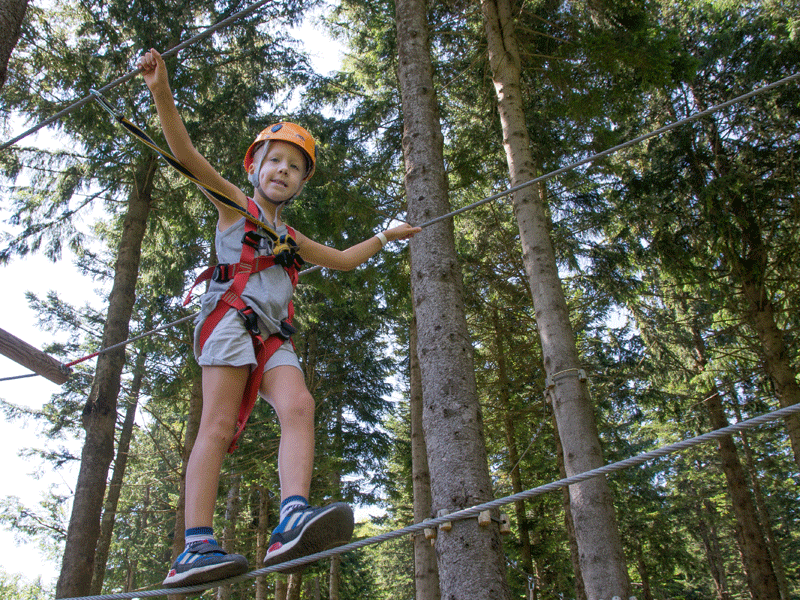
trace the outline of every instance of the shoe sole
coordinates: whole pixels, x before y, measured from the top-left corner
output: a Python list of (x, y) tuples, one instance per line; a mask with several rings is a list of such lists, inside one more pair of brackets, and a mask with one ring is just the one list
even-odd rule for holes
[(225, 579), (246, 573), (249, 568), (249, 564), (239, 561), (236, 562), (232, 561), (226, 563), (210, 565), (190, 570), (184, 573), (177, 574), (173, 577), (169, 577), (162, 582), (163, 587), (168, 588), (187, 587)]
[[(354, 527), (354, 519), (352, 509), (346, 503), (337, 503), (331, 505), (329, 510), (317, 516), (306, 524), (303, 533), (294, 540), (282, 546), (278, 554), (273, 553), (265, 558), (264, 565), (268, 567), (323, 551), (346, 544), (351, 540)], [(303, 571), (309, 565), (301, 565), (277, 570), (282, 573), (291, 574)]]

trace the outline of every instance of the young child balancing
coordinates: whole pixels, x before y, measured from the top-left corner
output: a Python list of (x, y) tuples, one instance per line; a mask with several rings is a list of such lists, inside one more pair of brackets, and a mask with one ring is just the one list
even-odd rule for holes
[[(291, 298), (297, 274), (292, 252), (296, 252), (303, 260), (332, 269), (350, 270), (376, 254), (388, 241), (409, 238), (421, 230), (404, 223), (342, 251), (324, 246), (287, 227), (280, 219), (281, 209), (297, 196), (316, 168), (315, 140), (304, 128), (290, 122), (277, 123), (261, 131), (246, 153), (243, 164), (254, 187), (253, 198), (222, 177), (194, 147), (177, 110), (169, 84), (165, 63), (159, 53), (152, 48), (137, 63), (153, 98), (164, 134), (173, 155), (203, 184), (234, 201), (234, 208), (203, 189), (218, 211), (215, 247), (220, 264), (203, 298), (195, 335), (195, 354), (202, 369), (203, 404), (200, 428), (187, 466), (185, 509), (185, 550), (176, 558), (163, 584), (167, 587), (182, 587), (218, 580), (247, 572), (247, 558), (227, 553), (215, 542), (212, 523), (223, 458), (231, 444), (251, 371), (258, 367), (260, 346), (253, 339), (283, 334), (277, 348), (266, 361), (257, 391), (274, 407), (281, 427), (278, 468), (281, 490), (280, 520), (271, 537), (264, 562), (267, 567), (349, 542), (353, 528), (353, 511), (343, 502), (317, 508), (308, 505), (314, 453), (314, 401), (306, 387), (300, 365), (288, 336)], [(254, 266), (241, 291), (232, 290), (236, 282), (231, 274), (249, 251)], [(280, 240), (255, 232), (238, 207), (270, 225)], [(289, 260), (273, 257), (276, 244), (289, 249)]]

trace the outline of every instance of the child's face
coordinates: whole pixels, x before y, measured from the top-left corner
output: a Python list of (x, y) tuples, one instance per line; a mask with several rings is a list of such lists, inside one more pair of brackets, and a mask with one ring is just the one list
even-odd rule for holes
[[(266, 145), (266, 155), (260, 163), (259, 180), (260, 190), (272, 201), (278, 203), (289, 200), (300, 190), (306, 170), (306, 159), (301, 150), (294, 145), (283, 141), (272, 141)], [(259, 164), (259, 160), (254, 160), (252, 170)]]

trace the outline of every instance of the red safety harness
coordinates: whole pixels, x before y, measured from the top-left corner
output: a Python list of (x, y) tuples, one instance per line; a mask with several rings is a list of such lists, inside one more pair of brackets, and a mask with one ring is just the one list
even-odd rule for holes
[[(255, 256), (263, 237), (254, 223), (246, 219), (240, 261), (235, 264), (220, 264), (210, 267), (200, 274), (187, 295), (184, 306), (190, 301), (192, 290), (195, 286), (210, 279), (220, 282), (232, 281), (231, 285), (220, 298), (215, 307), (205, 320), (200, 330), (199, 343), (201, 351), (212, 331), (230, 309), (235, 309), (243, 319), (246, 328), (251, 335), (258, 364), (249, 374), (239, 412), (236, 430), (228, 452), (233, 452), (237, 447), (237, 442), (255, 405), (262, 379), (264, 367), (269, 359), (277, 350), (296, 330), (291, 324), (294, 313), (293, 302), (289, 302), (287, 319), (282, 322), (280, 332), (269, 335), (264, 339), (258, 327), (258, 317), (251, 307), (245, 304), (241, 297), (250, 275), (278, 264), (282, 266), (289, 276), (293, 287), (297, 285), (299, 277), (298, 266), (302, 265), (302, 259), (296, 255), (295, 231), (287, 226), (288, 236), (281, 236), (274, 249), (282, 251), (272, 255)], [(248, 212), (258, 217), (258, 207), (252, 199), (248, 199)]]

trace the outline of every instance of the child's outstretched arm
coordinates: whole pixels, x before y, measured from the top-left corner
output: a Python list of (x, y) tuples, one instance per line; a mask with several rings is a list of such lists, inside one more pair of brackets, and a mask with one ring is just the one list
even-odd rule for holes
[[(297, 233), (297, 240), (300, 256), (307, 261), (328, 268), (345, 271), (353, 269), (366, 261), (382, 249), (385, 243), (394, 240), (409, 239), (422, 230), (420, 227), (413, 227), (407, 223), (403, 223), (342, 251), (315, 242), (303, 234)], [(385, 237), (385, 241), (380, 238)]]
[[(163, 59), (158, 51), (152, 49), (139, 59), (138, 66), (152, 95), (166, 140), (174, 156), (202, 182), (228, 196), (238, 204), (246, 209), (247, 199), (244, 193), (237, 187), (223, 178), (206, 159), (194, 147), (178, 111), (169, 85), (167, 69)], [(237, 220), (240, 216), (234, 211), (220, 204), (212, 197), (206, 194), (219, 210), (221, 227)]]

